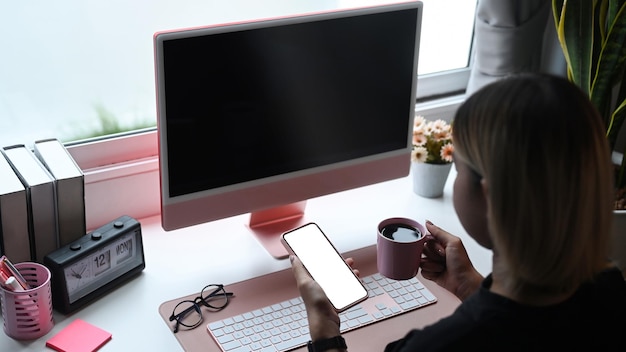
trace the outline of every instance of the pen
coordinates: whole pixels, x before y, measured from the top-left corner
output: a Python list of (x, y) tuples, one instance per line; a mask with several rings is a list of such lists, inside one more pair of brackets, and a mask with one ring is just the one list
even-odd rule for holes
[(1, 278), (2, 282), (6, 282), (9, 278), (10, 276), (7, 275), (4, 271), (0, 270), (0, 280)]
[(2, 283), (2, 287), (4, 287), (6, 289), (10, 289), (6, 284), (6, 283), (9, 278), (10, 277), (6, 275), (4, 271), (0, 270), (0, 283)]
[(4, 266), (10, 273), (12, 275), (10, 275), (5, 272), (6, 275), (15, 277), (15, 278), (20, 286), (21, 285), (23, 289), (30, 289), (30, 286), (19, 272), (8, 259), (5, 255), (0, 258), (1, 262)]
[(25, 290), (24, 289), (18, 282), (15, 277), (12, 276), (5, 280), (5, 286), (9, 288), (11, 291), (18, 292), (22, 292)]

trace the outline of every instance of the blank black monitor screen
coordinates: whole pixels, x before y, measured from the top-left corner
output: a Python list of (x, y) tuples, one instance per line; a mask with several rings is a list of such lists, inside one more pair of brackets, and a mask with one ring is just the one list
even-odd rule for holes
[[(170, 196), (176, 196), (386, 152), (404, 147), (407, 121), (393, 116), (405, 116), (406, 102), (410, 98), (412, 78), (405, 73), (413, 64), (413, 46), (396, 43), (403, 39), (412, 44), (416, 39), (403, 33), (415, 34), (413, 13), (403, 12), (330, 20), (324, 25), (314, 22), (188, 38), (164, 43), (167, 114)], [(389, 31), (397, 32), (396, 40), (390, 41)]]
[[(406, 171), (409, 163), (410, 130), (414, 105), (421, 5), (392, 6), (221, 26), (155, 35), (161, 164), (163, 198), (171, 199), (226, 190), (269, 178), (276, 182), (314, 170), (330, 169), (338, 165), (362, 162), (371, 158), (383, 158), (397, 151), (406, 152)], [(372, 183), (365, 176), (362, 181), (343, 181), (342, 187), (331, 186), (325, 193), (335, 192)], [(289, 201), (297, 201), (322, 194), (305, 195)], [(240, 213), (256, 211), (242, 204)], [(258, 207), (274, 205), (258, 203)]]

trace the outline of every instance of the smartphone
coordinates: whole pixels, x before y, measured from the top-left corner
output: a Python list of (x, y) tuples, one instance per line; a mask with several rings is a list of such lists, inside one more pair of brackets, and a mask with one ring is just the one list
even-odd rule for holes
[(309, 274), (322, 288), (336, 311), (340, 312), (364, 300), (368, 297), (367, 291), (360, 279), (355, 275), (351, 268), (346, 262), (317, 224), (309, 223), (282, 234), (281, 240), (288, 252), (298, 257)]

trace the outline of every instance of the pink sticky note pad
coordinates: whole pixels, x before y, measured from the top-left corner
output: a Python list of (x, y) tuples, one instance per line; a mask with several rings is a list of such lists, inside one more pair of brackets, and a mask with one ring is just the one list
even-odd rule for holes
[(112, 338), (112, 334), (100, 328), (86, 322), (80, 319), (76, 319), (65, 328), (47, 341), (46, 346), (61, 352), (92, 352), (97, 350)]

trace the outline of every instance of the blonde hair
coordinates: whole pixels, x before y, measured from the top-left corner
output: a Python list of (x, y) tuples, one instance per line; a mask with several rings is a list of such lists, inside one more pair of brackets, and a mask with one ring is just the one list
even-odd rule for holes
[(526, 74), (504, 79), (485, 87), (473, 95), (460, 107), (454, 120), (455, 156), (467, 163), (474, 171), (482, 176), (487, 184), (489, 207), (489, 229), (494, 245), (508, 262), (515, 290), (541, 290), (547, 292), (568, 292), (588, 280), (606, 265), (611, 231), (614, 188), (612, 166), (603, 124), (598, 113), (584, 93), (565, 79), (550, 76)]

